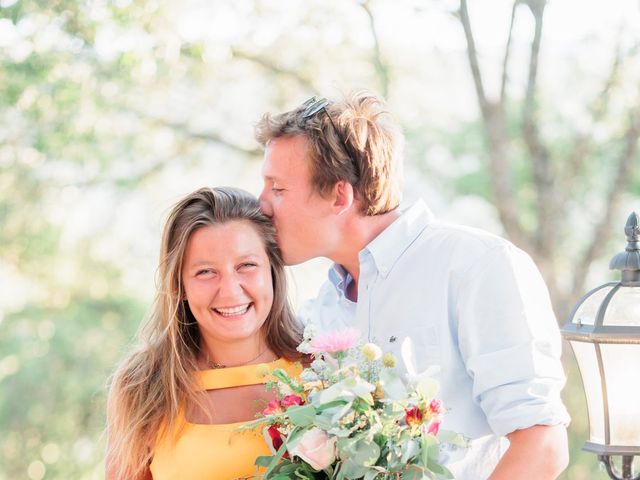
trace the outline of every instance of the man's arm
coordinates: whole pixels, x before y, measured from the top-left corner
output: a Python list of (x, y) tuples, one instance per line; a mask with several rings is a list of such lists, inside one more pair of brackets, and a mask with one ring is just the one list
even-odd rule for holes
[(536, 425), (531, 427), (515, 431), (507, 435), (510, 445), (488, 480), (501, 480), (523, 478), (534, 478), (538, 480), (555, 480), (569, 463), (569, 459), (566, 429), (564, 425), (547, 426), (543, 425)]

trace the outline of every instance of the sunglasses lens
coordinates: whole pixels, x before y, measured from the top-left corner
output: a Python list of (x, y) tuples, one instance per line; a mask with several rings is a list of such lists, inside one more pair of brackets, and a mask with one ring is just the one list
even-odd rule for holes
[(306, 107), (301, 118), (306, 119), (313, 116), (317, 113), (322, 109), (327, 106), (329, 102), (324, 98), (319, 98), (315, 96), (309, 99), (303, 103), (303, 107)]

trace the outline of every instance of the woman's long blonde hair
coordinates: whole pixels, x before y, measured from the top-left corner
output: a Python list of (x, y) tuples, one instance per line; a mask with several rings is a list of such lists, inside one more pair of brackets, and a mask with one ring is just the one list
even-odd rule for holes
[(118, 366), (113, 375), (109, 391), (107, 411), (109, 444), (107, 454), (107, 469), (110, 476), (119, 480), (138, 478), (150, 464), (157, 435), (175, 430), (179, 413), (187, 404), (202, 405), (194, 373), (198, 369), (197, 361), (200, 344), (200, 332), (185, 300), (181, 273), (184, 254), (188, 240), (194, 231), (205, 226), (216, 225), (235, 220), (248, 221), (256, 230), (262, 239), (270, 261), (274, 294), (272, 308), (262, 328), (268, 346), (276, 355), (290, 359), (300, 359), (296, 347), (301, 339), (300, 329), (287, 300), (284, 265), (277, 245), (274, 226), (260, 211), (257, 199), (243, 190), (226, 187), (199, 189), (182, 200), (172, 209), (163, 232), (158, 273), (158, 288), (151, 314), (138, 331), (138, 342)]

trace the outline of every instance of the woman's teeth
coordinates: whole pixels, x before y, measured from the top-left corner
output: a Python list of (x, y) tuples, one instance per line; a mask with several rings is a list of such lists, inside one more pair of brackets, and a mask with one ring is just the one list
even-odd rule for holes
[(250, 303), (244, 305), (226, 308), (215, 308), (214, 310), (218, 313), (223, 316), (230, 316), (244, 314), (249, 308), (251, 304)]

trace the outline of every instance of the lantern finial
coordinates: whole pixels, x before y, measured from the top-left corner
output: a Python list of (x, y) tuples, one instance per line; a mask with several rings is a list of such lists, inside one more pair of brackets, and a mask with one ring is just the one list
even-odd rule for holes
[(628, 217), (625, 228), (625, 233), (628, 243), (624, 251), (619, 253), (612, 258), (610, 264), (610, 269), (620, 270), (622, 274), (621, 282), (623, 286), (640, 286), (640, 216), (634, 212)]

